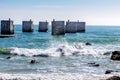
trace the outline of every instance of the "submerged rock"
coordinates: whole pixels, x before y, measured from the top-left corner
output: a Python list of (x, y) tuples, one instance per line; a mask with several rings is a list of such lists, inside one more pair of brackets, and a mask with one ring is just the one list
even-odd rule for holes
[(49, 57), (49, 55), (47, 54), (41, 54), (37, 55), (33, 55), (33, 57)]
[(84, 44), (87, 45), (91, 46), (92, 44), (88, 42)]
[(120, 61), (120, 51), (113, 51), (112, 53), (111, 60), (115, 60)]
[(102, 55), (109, 55), (113, 52), (108, 51), (110, 52), (106, 52)]
[(80, 52), (79, 51), (75, 51), (71, 54), (76, 56), (80, 55)]
[(114, 71), (112, 70), (106, 70), (105, 74), (109, 74)]
[(101, 66), (97, 63), (93, 62), (91, 63), (87, 63), (90, 65), (88, 66), (97, 67)]
[(9, 56), (5, 59), (11, 59), (11, 57)]
[(35, 60), (30, 60), (29, 64), (30, 62), (30, 64), (39, 63)]
[(120, 80), (120, 76), (113, 76), (107, 79), (105, 80)]

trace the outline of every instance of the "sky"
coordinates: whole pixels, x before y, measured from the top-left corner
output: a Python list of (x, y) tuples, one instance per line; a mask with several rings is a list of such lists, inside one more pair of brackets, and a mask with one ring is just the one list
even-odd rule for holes
[(68, 19), (72, 21), (77, 21), (77, 20), (81, 21), (85, 21), (87, 25), (120, 25), (120, 0), (0, 0), (0, 20), (4, 20), (10, 18), (13, 20), (14, 20), (14, 24), (22, 24), (22, 20), (28, 20), (32, 19), (34, 22), (34, 24), (38, 24), (39, 21), (46, 21), (46, 20), (50, 22), (54, 19), (57, 20), (62, 20), (67, 21)]

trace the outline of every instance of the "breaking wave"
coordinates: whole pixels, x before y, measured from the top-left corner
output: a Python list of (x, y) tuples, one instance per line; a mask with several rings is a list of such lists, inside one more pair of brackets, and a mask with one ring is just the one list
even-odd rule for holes
[(106, 52), (108, 51), (104, 48), (100, 49), (102, 48), (96, 48), (92, 46), (80, 45), (60, 45), (57, 47), (51, 47), (47, 49), (35, 49), (21, 48), (16, 48), (18, 47), (11, 48), (10, 54), (13, 54), (23, 56), (40, 57), (38, 56), (43, 57), (54, 57), (69, 56), (73, 56), (74, 54), (74, 56), (89, 55), (102, 55)]

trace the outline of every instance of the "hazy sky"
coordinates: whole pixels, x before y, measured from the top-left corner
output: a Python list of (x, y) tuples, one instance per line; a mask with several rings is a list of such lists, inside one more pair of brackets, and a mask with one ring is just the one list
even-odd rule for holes
[(22, 22), (22, 20), (27, 20), (32, 19), (36, 25), (40, 21), (46, 21), (44, 20), (52, 21), (54, 19), (59, 20), (63, 20), (67, 21), (69, 19), (73, 21), (77, 21), (78, 20), (82, 21), (86, 21), (88, 25), (120, 25), (120, 0), (0, 0), (0, 20), (5, 19), (12, 18), (10, 19), (14, 20), (15, 25), (16, 24), (21, 24)]

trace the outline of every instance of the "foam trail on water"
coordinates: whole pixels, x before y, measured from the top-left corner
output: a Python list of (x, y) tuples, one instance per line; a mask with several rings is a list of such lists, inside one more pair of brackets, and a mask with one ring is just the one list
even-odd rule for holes
[(97, 48), (95, 48), (92, 46), (78, 45), (77, 45), (60, 45), (57, 47), (53, 47), (46, 49), (34, 49), (20, 48), (16, 48), (18, 47), (12, 48), (12, 51), (11, 49), (10, 54), (22, 55), (27, 56), (42, 56), (47, 57), (51, 56), (54, 57), (67, 56), (78, 55), (76, 56), (85, 55), (100, 55), (104, 54), (107, 50), (103, 48), (104, 49), (99, 48), (101, 49)]
[(104, 75), (106, 74), (102, 75), (88, 74), (86, 74), (82, 73), (84, 74), (74, 73), (64, 73), (58, 74), (58, 73), (44, 74), (12, 74), (0, 73), (0, 77), (1, 79), (6, 80), (6, 79), (9, 80), (15, 80), (13, 79), (17, 80), (15, 79), (20, 80), (104, 80), (112, 76), (118, 75), (119, 77), (120, 75), (120, 74), (114, 73), (116, 74)]

